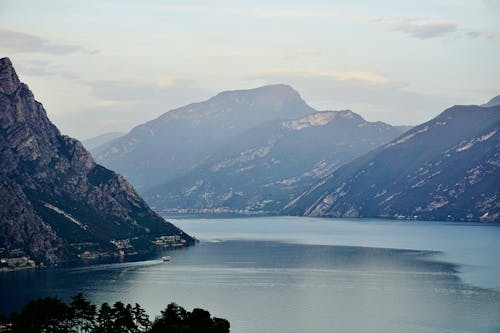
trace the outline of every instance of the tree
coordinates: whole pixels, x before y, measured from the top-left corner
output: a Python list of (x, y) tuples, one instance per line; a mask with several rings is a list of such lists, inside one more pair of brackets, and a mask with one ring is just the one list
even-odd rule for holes
[(98, 312), (96, 307), (80, 293), (72, 297), (69, 305), (65, 303), (56, 297), (49, 297), (33, 300), (23, 307), (20, 313), (15, 313), (10, 316), (9, 321), (4, 324), (0, 320), (0, 331), (18, 333), (229, 333), (230, 324), (227, 320), (219, 318), (211, 318), (210, 313), (203, 309), (195, 308), (191, 313), (175, 303), (170, 303), (152, 323), (145, 311), (138, 303), (134, 305), (117, 302), (112, 306), (107, 303), (102, 303)]
[(154, 322), (151, 329), (148, 333), (229, 333), (230, 325), (227, 320), (219, 318), (211, 318), (210, 313), (204, 309), (196, 308), (191, 312), (188, 312), (183, 308), (175, 303), (170, 303), (165, 310), (161, 311), (161, 316), (157, 317)]
[(138, 332), (138, 329), (134, 321), (132, 310), (132, 306), (129, 304), (125, 305), (124, 303), (120, 302), (116, 302), (113, 307), (115, 315), (115, 319), (114, 326), (115, 332), (134, 333)]
[(162, 317), (167, 323), (172, 324), (180, 324), (185, 321), (187, 320), (188, 312), (182, 307), (173, 302), (169, 304), (165, 310), (161, 311)]
[(114, 333), (113, 328), (114, 330), (114, 312), (113, 310), (108, 303), (103, 303), (100, 308), (98, 313), (97, 320), (97, 324), (94, 328), (94, 329), (93, 333)]
[(42, 332), (53, 333), (67, 333), (74, 332), (72, 328), (72, 312), (69, 306), (58, 298), (56, 297), (47, 297), (30, 301), (26, 306), (24, 306), (19, 314), (16, 313), (11, 316), (11, 320), (13, 327), (13, 332), (26, 333), (38, 333)]
[(136, 325), (139, 330), (139, 332), (146, 332), (150, 329), (151, 325), (151, 323), (149, 319), (149, 317), (144, 309), (142, 309), (140, 305), (136, 303), (132, 311), (135, 322)]
[(96, 306), (86, 299), (85, 298), (82, 293), (78, 293), (78, 294), (72, 297), (72, 302), (70, 303), (70, 307), (72, 311), (74, 329), (78, 332), (82, 332), (89, 333), (93, 330), (96, 324)]
[(187, 322), (193, 332), (200, 333), (209, 333), (213, 325), (213, 321), (212, 320), (209, 312), (203, 309), (195, 308), (188, 316)]
[(230, 331), (230, 325), (229, 321), (225, 319), (213, 317), (213, 324), (211, 332), (214, 333), (229, 333)]

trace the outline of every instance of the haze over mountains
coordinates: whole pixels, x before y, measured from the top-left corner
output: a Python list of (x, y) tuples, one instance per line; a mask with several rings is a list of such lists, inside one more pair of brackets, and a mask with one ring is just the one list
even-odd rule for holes
[(358, 115), (350, 111), (330, 111), (328, 112), (316, 112), (310, 115), (292, 120), (277, 120), (258, 126), (231, 140), (226, 149), (218, 152), (211, 158), (192, 171), (181, 177), (153, 188), (144, 194), (148, 201), (158, 209), (174, 210), (178, 208), (194, 211), (266, 212), (276, 213), (287, 203), (324, 176), (349, 161), (387, 142), (401, 134), (399, 129), (380, 122), (368, 122)]
[(93, 154), (100, 162), (121, 172), (146, 196), (147, 200), (159, 210), (274, 212), (278, 210), (324, 175), (358, 156), (387, 142), (401, 134), (405, 127), (394, 127), (381, 122), (368, 122), (358, 115), (350, 111), (338, 111), (318, 112), (306, 104), (295, 90), (285, 85), (274, 85), (247, 90), (223, 92), (205, 102), (197, 103), (168, 112), (156, 119), (135, 128), (128, 134), (93, 150)]
[(81, 142), (87, 150), (95, 149), (96, 148), (104, 144), (111, 142), (111, 141), (120, 137), (124, 135), (126, 133), (118, 132), (108, 132), (94, 137), (83, 140)]
[(28, 86), (20, 82), (9, 58), (2, 58), (0, 63), (0, 248), (4, 251), (21, 251), (39, 262), (52, 263), (76, 259), (83, 254), (107, 254), (116, 252), (120, 249), (126, 252), (139, 252), (149, 250), (155, 237), (166, 235), (178, 236), (186, 242), (193, 242), (192, 238), (153, 212), (123, 177), (95, 163), (92, 157), (77, 140), (60, 134), (59, 130), (50, 122), (42, 105), (36, 101)]
[[(128, 134), (96, 148), (93, 153), (99, 161), (120, 171), (136, 185), (156, 210), (169, 212), (208, 213), (233, 212), (327, 216), (373, 217), (463, 220), (498, 220), (498, 214), (498, 113), (498, 96), (482, 106), (453, 107), (436, 118), (403, 134), (410, 127), (389, 125), (381, 122), (368, 122), (352, 111), (317, 111), (307, 105), (290, 86), (275, 85), (248, 90), (224, 92), (204, 102), (196, 103), (171, 111), (156, 119), (135, 128)], [(470, 148), (460, 150), (460, 144)]]
[(204, 102), (191, 104), (166, 113), (158, 118), (136, 127), (131, 132), (107, 145), (101, 146), (91, 151), (93, 156), (104, 165), (120, 172), (142, 193), (152, 187), (185, 174), (212, 156), (217, 151), (226, 147), (229, 141), (256, 126), (278, 119), (293, 119), (311, 114), (315, 111), (306, 104), (294, 90), (284, 84), (243, 91), (225, 91)]
[[(295, 90), (285, 85), (274, 85), (248, 90), (223, 92), (205, 102), (196, 103), (168, 112), (156, 119), (136, 127), (129, 134), (97, 138), (94, 153), (102, 162), (115, 167), (134, 182), (156, 210), (181, 213), (252, 213), (342, 217), (373, 217), (435, 220), (500, 221), (499, 187), (500, 181), (500, 96), (481, 106), (454, 106), (433, 119), (404, 133), (407, 128), (379, 122), (368, 122), (352, 111), (317, 111), (306, 104)], [(52, 263), (78, 259), (83, 253), (110, 254), (119, 249), (129, 253), (150, 251), (154, 240), (166, 235), (176, 236), (185, 243), (193, 242), (192, 238), (153, 212), (123, 177), (97, 164), (79, 142), (61, 134), (48, 118), (42, 105), (36, 101), (28, 87), (20, 82), (9, 59), (3, 58), (0, 64), (0, 247), (7, 251), (18, 250), (41, 262)]]

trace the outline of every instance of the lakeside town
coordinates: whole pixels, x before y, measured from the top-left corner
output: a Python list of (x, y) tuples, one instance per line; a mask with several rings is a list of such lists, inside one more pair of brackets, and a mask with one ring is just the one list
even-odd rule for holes
[(12, 271), (26, 269), (32, 269), (36, 267), (35, 261), (30, 258), (24, 251), (20, 249), (16, 249), (9, 251), (4, 248), (0, 248), (0, 272)]
[[(128, 238), (109, 241), (114, 246), (114, 250), (105, 250), (101, 249), (94, 243), (75, 243), (70, 245), (79, 252), (78, 257), (85, 261), (113, 258), (123, 258), (144, 253), (137, 250), (133, 245), (136, 238)], [(45, 264), (42, 262), (37, 263), (27, 254), (21, 249), (14, 249), (10, 250), (5, 248), (0, 248), (0, 272), (5, 272), (39, 268), (44, 268)], [(163, 235), (154, 238), (151, 242), (153, 248), (170, 249), (180, 248), (187, 246), (187, 242), (178, 235)]]

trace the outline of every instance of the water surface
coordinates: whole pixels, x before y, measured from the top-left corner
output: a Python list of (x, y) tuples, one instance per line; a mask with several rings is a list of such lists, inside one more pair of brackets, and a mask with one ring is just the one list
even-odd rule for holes
[(498, 280), (499, 227), (485, 225), (352, 220), (277, 218), (262, 218), (214, 220), (173, 220), (179, 226), (202, 240), (198, 246), (171, 252), (172, 261), (168, 263), (157, 260), (35, 272), (17, 272), (0, 275), (0, 295), (2, 311), (9, 311), (33, 296), (58, 295), (66, 299), (75, 292), (82, 291), (96, 303), (120, 301), (141, 303), (151, 314), (157, 314), (169, 302), (174, 301), (190, 309), (196, 306), (209, 309), (212, 315), (227, 318), (235, 332), (500, 332), (500, 294)]

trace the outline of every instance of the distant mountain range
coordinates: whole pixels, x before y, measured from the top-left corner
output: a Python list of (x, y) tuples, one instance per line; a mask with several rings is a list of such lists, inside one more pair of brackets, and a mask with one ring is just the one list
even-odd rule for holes
[(192, 104), (166, 113), (160, 117), (135, 128), (128, 134), (96, 148), (92, 152), (98, 161), (109, 167), (117, 170), (128, 178), (157, 210), (163, 211), (276, 213), (285, 205), (327, 173), (400, 135), (407, 127), (395, 127), (379, 122), (368, 122), (351, 111), (331, 111), (319, 112), (307, 105), (296, 91), (285, 85), (272, 85), (254, 89), (223, 92), (204, 102)]
[(98, 162), (121, 173), (142, 193), (153, 187), (184, 175), (197, 167), (222, 149), (226, 149), (231, 141), (254, 127), (278, 119), (296, 119), (316, 112), (302, 100), (296, 91), (285, 85), (277, 85), (248, 90), (223, 92), (204, 102), (191, 104), (168, 112), (158, 118), (136, 127), (129, 133), (91, 151)]
[(255, 127), (232, 139), (226, 148), (215, 153), (205, 162), (183, 176), (155, 187), (145, 193), (145, 197), (153, 206), (160, 210), (204, 212), (276, 213), (286, 204), (323, 177), (340, 166), (383, 144), (400, 135), (402, 131), (382, 122), (368, 122), (352, 111), (328, 111), (315, 113), (291, 120), (276, 120)]
[(17, 256), (26, 255), (39, 262), (51, 263), (118, 254), (137, 253), (151, 250), (154, 241), (162, 244), (161, 236), (170, 236), (181, 245), (193, 242), (192, 238), (153, 212), (123, 177), (95, 163), (91, 156), (78, 141), (61, 134), (48, 118), (42, 104), (36, 101), (28, 86), (20, 82), (9, 58), (1, 58), (0, 63), (0, 257), (7, 257), (15, 252)]
[(282, 213), (297, 215), (343, 217), (376, 217), (422, 219), (429, 220), (500, 221), (500, 190), (500, 106), (490, 102), (483, 106), (453, 106), (432, 120), (414, 128), (396, 139), (332, 172), (288, 204)]
[[(428, 122), (413, 128), (366, 121), (353, 111), (318, 111), (308, 106), (296, 91), (285, 85), (273, 85), (255, 89), (223, 92), (204, 102), (194, 103), (167, 113), (133, 129), (129, 134), (109, 133), (86, 142), (99, 162), (116, 169), (132, 181), (157, 211), (184, 213), (249, 213), (341, 217), (375, 217), (432, 220), (475, 221), (500, 221), (499, 185), (500, 181), (500, 95), (481, 106), (453, 106)], [(9, 58), (2, 58), (0, 66), (0, 258), (15, 252), (49, 264), (86, 258), (149, 252), (157, 245), (180, 246), (194, 242), (193, 238), (163, 219), (150, 208), (123, 177), (96, 163), (79, 141), (61, 134), (48, 118), (44, 109), (26, 85), (20, 82)]]
[(94, 149), (104, 144), (106, 144), (124, 135), (126, 133), (118, 132), (108, 132), (95, 137), (90, 138), (82, 141), (81, 142), (86, 149), (89, 150)]
[(121, 172), (133, 182), (155, 210), (170, 213), (247, 213), (350, 217), (373, 217), (451, 220), (498, 221), (498, 114), (499, 95), (482, 106), (455, 106), (432, 120), (413, 129), (409, 126), (393, 126), (380, 122), (368, 122), (352, 111), (317, 111), (306, 104), (295, 90), (285, 85), (274, 85), (248, 90), (223, 92), (205, 102), (192, 104), (166, 113), (160, 117), (134, 129), (128, 134), (94, 149), (93, 153), (100, 162)]

